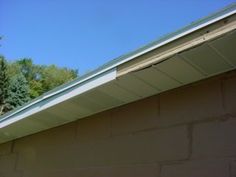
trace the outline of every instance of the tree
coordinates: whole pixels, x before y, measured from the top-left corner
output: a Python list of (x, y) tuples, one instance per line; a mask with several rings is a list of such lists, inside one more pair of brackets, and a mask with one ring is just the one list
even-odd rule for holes
[(4, 113), (6, 108), (6, 100), (8, 96), (9, 80), (9, 78), (7, 74), (7, 63), (4, 57), (2, 56), (0, 56), (0, 115)]
[(16, 65), (17, 63), (20, 68), (21, 73), (24, 75), (27, 80), (31, 80), (35, 79), (36, 72), (35, 70), (36, 68), (34, 64), (33, 63), (32, 59), (27, 58), (23, 58), (23, 59), (16, 61)]
[(48, 65), (50, 66), (42, 65), (37, 65), (33, 63), (32, 59), (27, 58), (23, 58), (13, 63), (11, 63), (11, 66), (10, 73), (17, 74), (13, 72), (15, 72), (19, 73), (19, 72), (23, 74), (28, 82), (30, 89), (30, 96), (32, 99), (37, 97), (46, 92), (58, 86), (74, 79), (77, 77), (77, 71), (72, 69), (64, 68), (57, 67), (56, 65)]
[(29, 86), (26, 79), (23, 74), (22, 75), (21, 73), (14, 76), (10, 79), (10, 82), (8, 90), (9, 92), (8, 96), (6, 100), (6, 107), (8, 111), (18, 107), (22, 105), (30, 100), (30, 96), (29, 91), (30, 91)]
[(58, 67), (54, 65), (49, 65), (51, 66), (46, 66), (42, 67), (42, 74), (41, 72), (42, 79), (43, 91), (45, 92), (50, 90), (58, 86), (62, 85), (62, 84), (72, 80), (77, 77), (77, 71), (71, 69), (63, 68), (58, 68)]
[(43, 89), (41, 76), (42, 71), (41, 70), (42, 67), (39, 65), (34, 65), (32, 59), (28, 58), (24, 58), (19, 60), (12, 64), (16, 64), (20, 69), (20, 71), (24, 76), (28, 82), (30, 89), (30, 97), (33, 99), (43, 94)]
[(33, 99), (50, 90), (60, 85), (72, 80), (77, 77), (77, 71), (72, 69), (64, 68), (60, 68), (54, 65), (47, 66), (37, 65), (33, 63), (32, 59), (26, 58), (21, 59), (14, 62), (8, 63), (4, 58), (0, 56), (0, 115), (20, 106), (27, 102), (31, 99)]
[[(22, 105), (30, 100), (29, 93), (29, 86), (23, 74), (16, 72), (15, 74), (13, 71), (9, 70), (9, 66), (7, 62), (3, 56), (1, 56), (0, 59), (0, 115), (9, 111), (17, 107)], [(15, 69), (18, 67), (14, 67)]]

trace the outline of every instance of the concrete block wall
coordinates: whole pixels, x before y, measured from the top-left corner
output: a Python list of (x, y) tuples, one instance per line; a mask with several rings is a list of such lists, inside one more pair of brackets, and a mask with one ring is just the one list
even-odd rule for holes
[(0, 145), (0, 177), (104, 177), (236, 177), (236, 71), (232, 71), (227, 73), (202, 81), (179, 88), (132, 103), (52, 129), (6, 143)]

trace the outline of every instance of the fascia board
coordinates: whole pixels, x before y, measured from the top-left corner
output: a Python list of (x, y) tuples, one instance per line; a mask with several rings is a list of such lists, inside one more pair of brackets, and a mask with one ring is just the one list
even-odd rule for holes
[[(9, 125), (9, 123), (2, 123), (6, 121), (13, 123), (8, 119), (14, 116), (18, 117), (18, 113), (19, 114), (26, 117), (27, 116), (34, 114), (33, 107), (37, 107), (38, 112), (49, 107), (44, 108), (44, 106), (40, 107), (45, 101), (56, 99), (55, 101), (51, 101), (53, 104), (50, 106), (57, 104), (58, 99), (58, 95), (62, 95), (67, 93), (71, 89), (79, 87), (84, 82), (88, 83), (101, 75), (110, 71), (115, 71), (114, 78), (115, 80), (116, 76), (116, 68), (121, 65), (142, 55), (160, 47), (172, 42), (180, 38), (190, 34), (196, 31), (212, 24), (236, 13), (236, 2), (234, 4), (226, 8), (219, 12), (212, 15), (184, 28), (184, 29), (171, 35), (159, 40), (133, 52), (132, 53), (116, 59), (110, 62), (98, 69), (93, 71), (87, 75), (83, 76), (68, 84), (66, 84), (54, 90), (50, 91), (42, 96), (23, 106), (3, 116), (0, 116), (0, 127), (3, 126)], [(68, 97), (61, 97), (60, 102), (65, 101)], [(30, 114), (26, 114), (25, 111), (31, 108)], [(69, 100), (69, 95), (68, 98)]]
[(116, 69), (111, 69), (106, 72), (91, 78), (74, 86), (67, 89), (63, 92), (57, 92), (57, 93), (50, 96), (45, 97), (38, 101), (28, 105), (27, 107), (23, 107), (17, 112), (15, 112), (7, 116), (6, 116), (2, 119), (0, 119), (0, 128), (2, 128), (13, 123), (31, 115), (46, 109), (69, 99), (82, 94), (95, 88), (111, 81), (115, 79), (116, 77)]

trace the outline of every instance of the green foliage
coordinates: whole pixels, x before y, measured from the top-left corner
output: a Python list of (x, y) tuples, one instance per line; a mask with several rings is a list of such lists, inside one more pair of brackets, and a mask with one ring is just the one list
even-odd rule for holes
[(17, 68), (19, 68), (18, 71), (22, 73), (25, 77), (29, 84), (30, 88), (30, 96), (32, 99), (37, 97), (46, 92), (56, 87), (74, 79), (77, 77), (77, 71), (75, 70), (70, 69), (66, 68), (60, 68), (54, 65), (45, 66), (33, 64), (33, 63), (32, 59), (25, 58), (20, 60), (19, 60), (11, 64), (14, 69), (11, 70), (17, 71)]
[(59, 68), (54, 65), (49, 65), (51, 66), (43, 66), (42, 68), (41, 77), (42, 81), (43, 89), (44, 92), (48, 91), (58, 86), (63, 84), (64, 83), (72, 80), (77, 77), (77, 73), (76, 71), (65, 68)]
[(26, 79), (23, 74), (20, 73), (12, 77), (10, 80), (9, 89), (8, 87), (9, 94), (6, 100), (7, 106), (6, 106), (8, 110), (11, 110), (22, 105), (30, 100), (30, 98), (29, 91), (30, 91), (28, 83)]
[(54, 65), (47, 66), (37, 65), (33, 63), (32, 59), (26, 58), (21, 59), (14, 62), (8, 63), (4, 58), (0, 56), (0, 115), (17, 107), (22, 105), (30, 100), (35, 98), (52, 89), (60, 85), (72, 80), (77, 77), (77, 71), (72, 69), (64, 68), (60, 68)]
[(43, 87), (41, 77), (42, 73), (41, 66), (33, 64), (33, 63), (32, 59), (24, 58), (12, 63), (13, 67), (15, 64), (19, 69), (18, 73), (19, 72), (22, 73), (28, 82), (30, 89), (30, 96), (32, 99), (37, 97), (43, 94)]
[(6, 104), (6, 100), (8, 96), (9, 80), (9, 78), (7, 74), (7, 63), (4, 57), (2, 56), (0, 56), (0, 116), (5, 110)]
[[(11, 70), (4, 57), (0, 57), (0, 115), (17, 107), (20, 106), (29, 101), (29, 87), (27, 82), (24, 76), (20, 73), (15, 73)], [(15, 65), (14, 68), (16, 69)]]
[(44, 93), (43, 90), (43, 86), (41, 81), (35, 80), (31, 80), (29, 81), (30, 91), (30, 96), (31, 98), (35, 98), (39, 96)]

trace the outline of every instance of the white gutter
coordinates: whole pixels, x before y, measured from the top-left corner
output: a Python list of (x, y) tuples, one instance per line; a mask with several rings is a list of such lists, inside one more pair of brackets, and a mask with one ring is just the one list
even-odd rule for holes
[[(108, 71), (99, 75), (82, 80), (78, 83), (73, 84), (73, 86), (69, 86), (47, 96), (28, 105), (9, 115), (0, 120), (0, 128), (2, 128), (6, 126), (22, 119), (36, 113), (46, 109), (64, 101), (81, 94), (93, 89), (99, 86), (109, 82), (115, 79), (116, 77), (116, 69), (112, 69)], [(27, 111), (27, 107), (28, 108), (31, 107), (31, 109)], [(20, 113), (14, 117), (11, 117), (16, 114)], [(55, 96), (56, 94), (56, 99), (52, 96)], [(53, 98), (54, 99), (50, 99), (50, 97), (53, 97)], [(68, 92), (64, 93), (62, 93), (66, 91)]]

